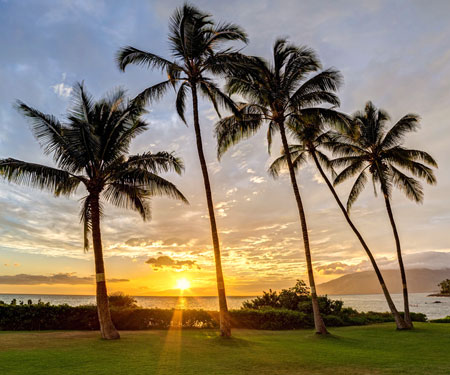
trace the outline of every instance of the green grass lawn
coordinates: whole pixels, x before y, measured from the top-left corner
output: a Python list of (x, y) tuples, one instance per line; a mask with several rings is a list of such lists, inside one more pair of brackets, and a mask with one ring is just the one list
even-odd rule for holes
[(133, 331), (121, 332), (123, 338), (118, 341), (101, 341), (98, 332), (63, 331), (55, 332), (0, 332), (0, 374), (48, 374), (107, 375), (128, 374), (138, 375), (143, 374), (224, 374), (228, 375), (239, 374), (346, 374), (450, 374), (450, 324), (417, 323), (415, 330), (408, 332), (396, 332), (393, 324), (389, 324), (331, 329), (332, 335), (326, 338), (316, 337), (311, 330), (285, 331), (234, 330), (232, 339), (221, 339), (214, 330)]

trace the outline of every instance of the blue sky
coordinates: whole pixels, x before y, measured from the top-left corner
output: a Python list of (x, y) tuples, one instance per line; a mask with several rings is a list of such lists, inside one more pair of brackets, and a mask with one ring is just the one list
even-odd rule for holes
[[(269, 57), (272, 44), (277, 37), (286, 36), (293, 42), (315, 48), (325, 67), (335, 66), (343, 73), (345, 82), (339, 93), (343, 111), (350, 113), (362, 108), (368, 99), (389, 112), (394, 121), (409, 112), (420, 113), (422, 129), (408, 139), (407, 145), (427, 150), (439, 161), (438, 186), (425, 187), (425, 203), (419, 206), (394, 193), (394, 208), (409, 266), (445, 267), (450, 265), (449, 208), (450, 173), (448, 165), (450, 82), (450, 1), (225, 1), (193, 1), (197, 6), (213, 15), (215, 19), (235, 22), (245, 28), (251, 38), (246, 53)], [(117, 86), (127, 87), (131, 97), (161, 79), (161, 73), (131, 66), (124, 74), (118, 70), (114, 58), (119, 46), (130, 45), (168, 56), (167, 31), (168, 18), (180, 1), (0, 1), (0, 158), (12, 157), (51, 165), (52, 161), (43, 155), (25, 120), (12, 106), (19, 99), (44, 112), (63, 116), (70, 102), (70, 89), (75, 82), (84, 80), (87, 87), (97, 98)], [(183, 177), (168, 175), (189, 198), (191, 205), (186, 207), (167, 199), (155, 199), (153, 203), (153, 221), (143, 224), (136, 214), (108, 207), (103, 225), (107, 270), (111, 278), (130, 280), (113, 283), (111, 288), (137, 294), (155, 294), (171, 288), (163, 279), (174, 280), (181, 272), (190, 278), (198, 293), (211, 294), (214, 277), (209, 229), (197, 156), (193, 146), (193, 128), (184, 126), (174, 113), (174, 95), (170, 94), (149, 109), (150, 130), (133, 143), (131, 152), (173, 150), (184, 159), (187, 167)], [(264, 132), (230, 150), (220, 163), (216, 159), (212, 129), (216, 118), (209, 104), (201, 102), (201, 117), (222, 242), (226, 277), (232, 294), (254, 293), (264, 288), (286, 287), (304, 274), (304, 260), (298, 225), (287, 177), (272, 181), (266, 173), (271, 157), (267, 155)], [(75, 279), (93, 275), (92, 253), (83, 254), (77, 199), (54, 198), (51, 194), (0, 182), (0, 290), (7, 292), (92, 292), (91, 285), (78, 285)], [(300, 181), (308, 214), (315, 266), (319, 268), (318, 279), (324, 281), (347, 272), (368, 269), (366, 258), (312, 167), (301, 170)], [(381, 199), (376, 199), (369, 186), (356, 205), (352, 215), (384, 267), (395, 267), (392, 237)], [(7, 284), (1, 277), (20, 274), (52, 276), (59, 273), (72, 274), (74, 283), (29, 285)], [(199, 267), (177, 269), (146, 264), (146, 259), (167, 256), (179, 261), (194, 260)], [(348, 184), (338, 188), (342, 198), (348, 193)], [(276, 142), (272, 157), (277, 155), (280, 146)]]

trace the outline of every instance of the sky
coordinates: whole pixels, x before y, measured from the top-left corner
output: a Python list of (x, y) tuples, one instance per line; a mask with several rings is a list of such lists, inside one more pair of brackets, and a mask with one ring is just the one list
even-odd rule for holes
[[(450, 1), (339, 1), (264, 1), (198, 1), (191, 2), (213, 16), (215, 20), (238, 23), (247, 31), (250, 41), (242, 52), (269, 58), (273, 42), (279, 37), (286, 37), (295, 44), (309, 46), (318, 53), (324, 67), (335, 67), (343, 73), (345, 83), (339, 92), (342, 112), (352, 113), (363, 108), (367, 100), (388, 111), (394, 122), (409, 112), (421, 115), (421, 130), (408, 136), (405, 146), (427, 150), (438, 162), (437, 185), (425, 187), (424, 205), (414, 204), (396, 191), (393, 195), (393, 206), (408, 268), (450, 268), (450, 200), (450, 172), (448, 161), (450, 102)], [(125, 87), (131, 97), (164, 78), (160, 72), (130, 65), (124, 74), (117, 68), (114, 58), (119, 47), (129, 45), (169, 57), (167, 37), (169, 16), (182, 1), (74, 1), (62, 0), (18, 1), (0, 0), (0, 156), (53, 165), (52, 159), (44, 154), (33, 137), (28, 122), (13, 108), (17, 98), (43, 112), (62, 118), (70, 104), (71, 86), (80, 80), (97, 99), (117, 87)], [(175, 286), (181, 277), (190, 280), (192, 295), (214, 295), (216, 290), (213, 255), (202, 180), (189, 113), (187, 128), (176, 115), (173, 92), (151, 106), (145, 118), (150, 124), (149, 130), (133, 142), (130, 153), (173, 151), (185, 161), (186, 169), (182, 176), (164, 174), (189, 198), (190, 206), (164, 198), (154, 198), (152, 202), (152, 220), (144, 223), (135, 212), (107, 206), (102, 224), (105, 261), (109, 292), (120, 291), (134, 295), (169, 295), (178, 293)], [(218, 162), (212, 128), (217, 119), (210, 103), (201, 101), (200, 117), (219, 228), (226, 285), (229, 295), (254, 295), (265, 290), (292, 286), (299, 277), (305, 279), (305, 261), (298, 218), (288, 177), (285, 173), (276, 181), (266, 174), (271, 161), (279, 154), (280, 144), (276, 141), (269, 156), (264, 131), (232, 148)], [(55, 198), (52, 194), (0, 181), (0, 293), (94, 294), (93, 254), (83, 252), (82, 227), (79, 222), (79, 200), (85, 192), (81, 189), (74, 198)], [(302, 169), (298, 176), (306, 211), (317, 283), (324, 282), (348, 273), (370, 269), (365, 253), (347, 225), (325, 185), (311, 165)], [(352, 216), (383, 268), (396, 268), (394, 242), (382, 198), (376, 198), (369, 184), (352, 210)], [(350, 185), (338, 186), (338, 193), (345, 201)]]

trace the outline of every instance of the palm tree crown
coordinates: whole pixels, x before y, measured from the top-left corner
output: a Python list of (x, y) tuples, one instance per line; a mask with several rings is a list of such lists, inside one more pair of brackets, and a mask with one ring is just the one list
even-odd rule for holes
[(271, 63), (262, 58), (253, 56), (241, 58), (240, 62), (229, 68), (231, 72), (227, 80), (226, 90), (230, 95), (235, 94), (242, 96), (247, 99), (248, 103), (239, 103), (237, 113), (219, 121), (216, 127), (216, 133), (218, 140), (218, 151), (219, 157), (232, 145), (255, 134), (266, 121), (269, 125), (267, 136), (269, 151), (272, 141), (272, 136), (288, 119), (315, 116), (319, 116), (331, 122), (339, 120), (339, 114), (331, 109), (315, 106), (321, 104), (339, 105), (339, 100), (335, 93), (341, 83), (341, 75), (337, 70), (327, 69), (311, 77), (310, 74), (316, 72), (321, 69), (321, 64), (314, 51), (306, 47), (298, 47), (290, 44), (284, 39), (278, 39), (273, 48), (273, 62)]
[[(384, 110), (377, 108), (369, 101), (363, 111), (356, 112), (353, 117), (356, 131), (354, 135), (344, 134), (335, 138), (336, 143), (333, 148), (333, 152), (340, 157), (332, 161), (334, 167), (345, 167), (337, 176), (334, 183), (338, 184), (349, 178), (358, 175), (351, 190), (347, 203), (348, 211), (363, 189), (368, 179), (366, 170), (370, 171), (376, 194), (376, 184), (379, 184), (382, 192), (386, 197), (391, 198), (392, 187), (396, 187), (405, 193), (408, 198), (418, 203), (423, 201), (423, 192), (422, 185), (416, 178), (422, 179), (431, 184), (436, 184), (436, 178), (431, 167), (437, 167), (436, 161), (427, 152), (407, 148), (402, 145), (405, 136), (410, 132), (416, 131), (419, 126), (419, 116), (410, 113), (404, 116), (387, 131), (386, 127), (390, 117)], [(413, 176), (407, 176), (407, 171)]]
[(18, 101), (18, 109), (31, 119), (33, 133), (47, 154), (52, 154), (57, 168), (25, 162), (11, 158), (0, 160), (0, 171), (9, 181), (51, 191), (56, 195), (72, 195), (82, 183), (89, 193), (82, 200), (81, 218), (85, 230), (84, 247), (88, 249), (88, 234), (91, 228), (91, 210), (92, 196), (100, 196), (104, 200), (116, 206), (134, 209), (146, 220), (150, 215), (149, 202), (151, 197), (157, 195), (165, 195), (188, 202), (181, 192), (170, 182), (159, 176), (159, 172), (174, 171), (180, 174), (184, 167), (182, 161), (171, 153), (165, 152), (152, 153), (148, 152), (136, 155), (127, 156), (130, 143), (133, 138), (147, 129), (148, 124), (139, 118), (144, 112), (143, 106), (137, 102), (128, 102), (124, 90), (118, 90), (101, 100), (94, 102), (93, 98), (87, 93), (82, 84), (77, 84), (74, 89), (74, 102), (66, 121), (61, 122), (53, 116), (45, 114)]
[(199, 88), (201, 93), (213, 103), (215, 109), (219, 114), (219, 106), (223, 105), (229, 108), (233, 108), (234, 104), (228, 96), (223, 93), (208, 75), (224, 74), (227, 69), (238, 58), (239, 53), (230, 48), (221, 48), (222, 43), (230, 41), (238, 41), (247, 42), (247, 37), (245, 33), (239, 26), (229, 23), (215, 24), (209, 15), (202, 12), (193, 6), (186, 4), (181, 8), (176, 10), (170, 21), (169, 34), (169, 42), (174, 60), (170, 61), (157, 55), (128, 46), (119, 50), (117, 61), (120, 69), (124, 71), (128, 64), (145, 65), (151, 68), (156, 68), (166, 72), (168, 79), (148, 88), (138, 95), (136, 100), (151, 101), (160, 99), (170, 87), (178, 88), (176, 100), (176, 110), (181, 119), (186, 123), (185, 114), (185, 105), (188, 89), (194, 86)]

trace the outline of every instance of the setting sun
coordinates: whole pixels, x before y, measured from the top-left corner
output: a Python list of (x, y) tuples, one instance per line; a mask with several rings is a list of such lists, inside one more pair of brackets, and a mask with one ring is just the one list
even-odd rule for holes
[(190, 288), (190, 281), (185, 278), (180, 278), (182, 279), (178, 279), (176, 283), (176, 288), (181, 290), (185, 290)]

